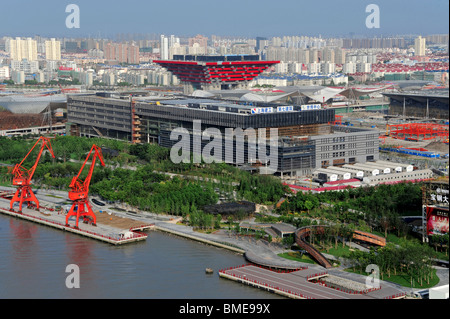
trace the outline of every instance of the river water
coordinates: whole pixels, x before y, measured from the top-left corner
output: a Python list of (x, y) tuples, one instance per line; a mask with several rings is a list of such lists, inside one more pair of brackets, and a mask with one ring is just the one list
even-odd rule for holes
[[(90, 239), (5, 215), (0, 215), (0, 299), (10, 298), (31, 299), (73, 298), (158, 299), (239, 299), (249, 298), (254, 299), (277, 299), (281, 297), (265, 291), (250, 287), (219, 277), (217, 273), (218, 269), (246, 264), (244, 257), (229, 251), (156, 231), (149, 231), (148, 240), (123, 246), (114, 246)], [(74, 274), (65, 268), (70, 264), (78, 265), (80, 277), (80, 288), (67, 288), (66, 279)], [(214, 274), (205, 274), (206, 267), (213, 268)]]

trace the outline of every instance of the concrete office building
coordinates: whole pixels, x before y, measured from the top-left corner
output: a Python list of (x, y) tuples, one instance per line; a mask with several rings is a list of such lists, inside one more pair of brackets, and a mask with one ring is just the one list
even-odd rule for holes
[(10, 71), (8, 66), (1, 66), (0, 64), (0, 81), (2, 81), (6, 79), (9, 79), (10, 77)]
[[(254, 129), (262, 137), (265, 132), (267, 139), (267, 154), (276, 154), (276, 175), (303, 176), (312, 174), (313, 170), (325, 166), (378, 160), (378, 132), (373, 130), (343, 128), (329, 124), (335, 119), (334, 109), (321, 109), (303, 110), (298, 106), (281, 106), (277, 104), (253, 102), (251, 106), (233, 101), (197, 98), (152, 97), (148, 96), (136, 97), (131, 101), (128, 95), (122, 96), (109, 93), (92, 94), (68, 96), (68, 118), (71, 134), (93, 137), (98, 136), (125, 140), (135, 143), (153, 142), (170, 149), (179, 141), (170, 139), (173, 129), (180, 128), (189, 132), (189, 142), (186, 142), (191, 152), (203, 152), (210, 142), (199, 137), (195, 125), (200, 121), (202, 133), (209, 128), (221, 133), (220, 141), (223, 148), (231, 143), (233, 152), (231, 158), (226, 158), (226, 148), (222, 150), (220, 160), (232, 164), (245, 166), (247, 169), (264, 170), (259, 151), (255, 151), (256, 146), (248, 137), (244, 142), (242, 152), (239, 151), (236, 139), (227, 139), (227, 129)], [(276, 129), (276, 140), (270, 141), (271, 129)], [(263, 133), (257, 130), (264, 129)]]
[(102, 76), (102, 81), (104, 84), (109, 86), (116, 85), (116, 77), (114, 73), (110, 72), (105, 72)]
[(315, 149), (316, 159), (315, 167), (327, 167), (348, 164), (359, 163), (363, 163), (370, 161), (378, 160), (379, 158), (378, 147), (379, 149), (378, 133), (377, 131), (357, 128), (353, 128), (337, 126), (333, 126), (333, 134), (327, 134), (311, 136), (310, 138), (314, 143), (316, 147)]
[(11, 61), (11, 69), (14, 71), (22, 71), (26, 74), (36, 73), (39, 69), (39, 65), (38, 61), (29, 61), (26, 59), (22, 59), (24, 60), (18, 61), (15, 60)]
[(94, 71), (92, 70), (86, 70), (88, 71), (83, 71), (79, 73), (79, 78), (80, 82), (88, 87), (92, 86), (93, 85), (93, 81)]
[(25, 75), (24, 71), (16, 70), (18, 71), (12, 71), (11, 75), (11, 79), (13, 80), (15, 84), (24, 84), (25, 82)]

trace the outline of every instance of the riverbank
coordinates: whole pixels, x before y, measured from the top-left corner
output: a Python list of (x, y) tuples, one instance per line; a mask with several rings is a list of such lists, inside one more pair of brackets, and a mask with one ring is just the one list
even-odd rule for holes
[[(311, 269), (326, 270), (321, 266), (287, 259), (278, 255), (290, 251), (289, 249), (285, 249), (283, 245), (276, 243), (270, 243), (262, 239), (258, 239), (248, 236), (240, 236), (224, 229), (208, 234), (195, 231), (191, 226), (177, 224), (175, 216), (165, 215), (160, 215), (148, 212), (140, 211), (130, 211), (126, 209), (119, 209), (110, 205), (100, 206), (93, 204), (94, 211), (103, 210), (99, 215), (119, 220), (122, 218), (133, 220), (138, 224), (153, 224), (152, 230), (166, 233), (172, 235), (230, 251), (237, 254), (243, 255), (246, 260), (251, 263), (269, 268), (292, 270), (304, 267)], [(50, 192), (38, 191), (39, 199), (48, 204), (58, 205), (64, 200), (68, 193), (51, 191)], [(328, 270), (329, 273), (334, 275), (363, 283), (365, 283), (366, 276), (345, 272), (343, 265)], [(436, 273), (441, 279), (440, 284), (448, 283), (448, 268), (445, 275), (445, 268)], [(398, 288), (399, 286), (392, 283), (386, 282), (387, 285), (392, 285)]]

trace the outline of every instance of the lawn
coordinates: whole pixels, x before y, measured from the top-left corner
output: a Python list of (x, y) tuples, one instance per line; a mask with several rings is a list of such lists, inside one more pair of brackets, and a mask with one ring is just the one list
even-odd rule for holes
[[(379, 279), (386, 281), (392, 282), (400, 285), (404, 287), (411, 288), (411, 279), (409, 275), (407, 274), (401, 273), (397, 273), (397, 275), (393, 275), (392, 273), (390, 278), (386, 273), (382, 278)], [(431, 279), (429, 284), (428, 285), (426, 281), (424, 281), (422, 286), (421, 287), (420, 283), (415, 280), (413, 282), (413, 288), (417, 289), (421, 289), (430, 288), (435, 286), (440, 282), (439, 278), (436, 274), (436, 270), (434, 268), (433, 270), (433, 279)], [(344, 271), (355, 273), (362, 275), (367, 275), (367, 273), (362, 273), (358, 271), (353, 271), (353, 268), (348, 268)]]
[(338, 243), (337, 248), (335, 248), (334, 244), (328, 251), (325, 249), (318, 247), (320, 252), (323, 253), (332, 255), (336, 257), (344, 257), (349, 254), (352, 248), (346, 245), (343, 248), (342, 243)]
[(299, 252), (285, 252), (287, 253), (282, 253), (278, 254), (278, 256), (291, 260), (308, 263), (314, 264), (318, 264), (306, 254), (303, 254), (303, 255)]

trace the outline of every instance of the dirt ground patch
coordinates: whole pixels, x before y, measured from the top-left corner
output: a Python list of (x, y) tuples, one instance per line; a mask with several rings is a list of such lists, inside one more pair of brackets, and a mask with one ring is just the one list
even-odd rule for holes
[(386, 137), (384, 145), (401, 146), (407, 148), (424, 148), (428, 150), (429, 151), (438, 153), (445, 154), (449, 153), (449, 145), (444, 143), (440, 141), (436, 141), (436, 140), (429, 142), (431, 141), (424, 140), (415, 142), (413, 141), (408, 141), (400, 139), (393, 138), (391, 137)]
[(425, 148), (428, 149), (430, 151), (442, 153), (449, 153), (449, 145), (442, 142), (439, 142), (435, 141), (425, 145), (424, 149)]
[(8, 111), (0, 111), (0, 129), (2, 130), (22, 128), (27, 127), (34, 126), (38, 126), (42, 125), (43, 119), (43, 114), (15, 114)]
[(97, 224), (101, 224), (123, 229), (130, 229), (131, 227), (135, 227), (142, 226), (144, 223), (141, 221), (137, 221), (129, 218), (117, 216), (115, 215), (110, 215), (104, 212), (103, 213), (95, 212), (95, 213), (97, 220)]

